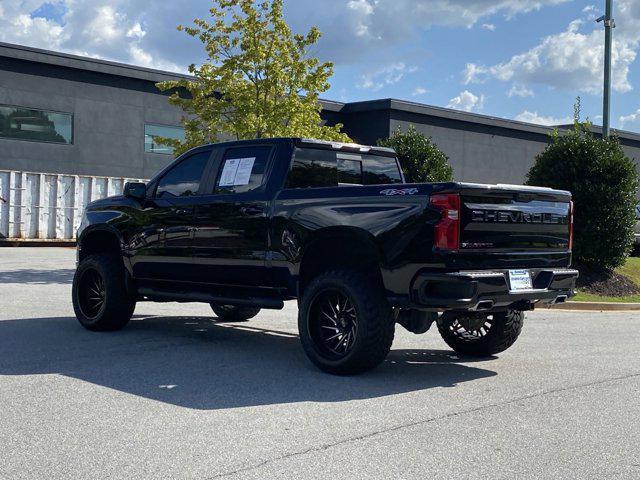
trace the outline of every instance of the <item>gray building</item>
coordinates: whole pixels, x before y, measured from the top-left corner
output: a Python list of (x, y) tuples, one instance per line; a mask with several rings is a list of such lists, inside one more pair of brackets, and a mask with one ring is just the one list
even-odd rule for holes
[[(170, 151), (153, 143), (155, 136), (180, 136), (180, 110), (168, 104), (167, 97), (154, 86), (156, 82), (186, 77), (177, 74), (4, 43), (0, 43), (0, 170), (62, 174), (138, 178), (148, 178), (171, 160)], [(370, 145), (399, 127), (404, 128), (410, 124), (427, 135), (449, 156), (457, 180), (497, 183), (522, 183), (535, 155), (544, 149), (553, 128), (391, 99), (346, 103), (323, 101), (323, 119), (330, 124), (344, 123), (344, 130), (357, 142)], [(631, 158), (640, 159), (640, 134), (617, 132), (625, 151)]]

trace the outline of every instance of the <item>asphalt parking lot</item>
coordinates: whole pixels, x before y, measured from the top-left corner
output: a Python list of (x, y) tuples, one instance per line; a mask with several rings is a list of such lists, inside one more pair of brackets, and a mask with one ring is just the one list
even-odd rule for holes
[(337, 478), (510, 478), (640, 478), (640, 313), (585, 313), (543, 310), (528, 314), (522, 336), (513, 348), (497, 357), (479, 361), (454, 355), (434, 331), (418, 337), (398, 327), (392, 352), (385, 363), (372, 373), (350, 378), (331, 377), (316, 370), (305, 358), (296, 338), (296, 303), (289, 303), (283, 311), (263, 311), (255, 320), (237, 325), (217, 323), (207, 305), (139, 304), (134, 322), (117, 333), (92, 333), (81, 328), (74, 318), (69, 296), (75, 256), (72, 249), (0, 249), (0, 479), (90, 479)]

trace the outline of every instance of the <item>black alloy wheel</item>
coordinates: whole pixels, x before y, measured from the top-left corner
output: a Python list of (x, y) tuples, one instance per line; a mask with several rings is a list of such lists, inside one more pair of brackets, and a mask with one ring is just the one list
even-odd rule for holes
[(492, 315), (475, 314), (477, 315), (472, 315), (462, 316), (454, 319), (449, 326), (451, 333), (462, 340), (470, 342), (478, 340), (486, 336), (491, 329), (494, 321)]
[(394, 338), (395, 323), (391, 308), (382, 285), (377, 276), (369, 271), (336, 268), (320, 273), (304, 288), (299, 303), (298, 325), (302, 346), (307, 356), (317, 367), (326, 372), (338, 375), (351, 375), (365, 372), (382, 363), (390, 350)]
[(493, 355), (505, 351), (515, 343), (522, 330), (525, 316), (522, 311), (510, 310), (486, 314), (473, 312), (463, 313), (446, 313), (437, 321), (438, 329), (443, 339), (453, 350), (464, 355), (481, 356)]
[(345, 357), (350, 353), (357, 339), (358, 333), (358, 319), (356, 310), (352, 302), (347, 295), (337, 290), (326, 290), (319, 293), (312, 302), (309, 320), (311, 337), (320, 353), (328, 359), (335, 360)]
[(72, 287), (72, 303), (78, 321), (86, 328), (93, 331), (111, 331), (123, 328), (131, 318), (136, 304), (136, 300), (133, 292), (129, 291), (126, 284), (126, 273), (122, 258), (112, 254), (95, 254), (82, 259), (77, 268), (74, 277)]
[(261, 309), (257, 307), (229, 305), (223, 305), (212, 303), (210, 305), (218, 320), (224, 322), (244, 322), (254, 317), (259, 314)]
[(89, 319), (94, 319), (98, 317), (105, 303), (106, 292), (104, 279), (98, 270), (93, 268), (88, 268), (83, 272), (79, 282), (78, 291), (78, 304), (83, 315)]

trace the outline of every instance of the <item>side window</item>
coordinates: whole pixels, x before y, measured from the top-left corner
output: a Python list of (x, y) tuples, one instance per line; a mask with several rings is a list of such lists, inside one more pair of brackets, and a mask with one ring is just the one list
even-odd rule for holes
[(370, 155), (363, 155), (363, 161), (364, 185), (389, 184), (402, 183), (402, 179), (396, 158), (389, 157)]
[(215, 193), (243, 193), (251, 191), (261, 186), (264, 181), (265, 171), (271, 150), (271, 147), (265, 146), (263, 147), (244, 147), (228, 149), (225, 153), (215, 184)]
[(294, 158), (291, 169), (287, 177), (286, 188), (298, 188), (331, 187), (336, 186), (338, 182), (338, 176), (335, 153), (328, 150), (304, 148), (297, 148), (294, 154)]
[(183, 160), (172, 168), (160, 179), (156, 193), (157, 198), (177, 197), (181, 197), (197, 195), (202, 177), (206, 166), (211, 155), (211, 151), (205, 151), (190, 156)]

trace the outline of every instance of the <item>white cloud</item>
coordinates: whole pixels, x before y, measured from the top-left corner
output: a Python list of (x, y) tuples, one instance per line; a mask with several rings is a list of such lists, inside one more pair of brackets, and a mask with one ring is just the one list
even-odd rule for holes
[[(162, 43), (167, 42), (167, 38), (175, 33), (176, 18), (149, 0), (0, 0), (0, 41), (3, 41), (105, 59), (119, 61), (167, 70), (184, 71), (187, 61), (183, 59), (178, 62), (169, 61), (166, 54), (171, 49), (163, 49)], [(144, 26), (144, 19), (148, 18), (153, 22), (158, 22), (154, 14), (162, 15), (163, 28), (149, 38), (148, 31)], [(58, 14), (49, 19), (32, 15), (44, 6), (50, 8), (57, 7)]]
[[(564, 32), (547, 36), (537, 45), (527, 51), (515, 55), (508, 60), (494, 65), (467, 64), (463, 74), (464, 84), (481, 83), (489, 79), (514, 82), (525, 85), (542, 84), (564, 90), (594, 94), (600, 94), (602, 90), (604, 51), (603, 33), (600, 25), (593, 26), (586, 32), (582, 31), (587, 25), (583, 19), (577, 19), (570, 23)], [(635, 60), (640, 42), (640, 30), (634, 27), (640, 22), (640, 0), (620, 0), (617, 6), (617, 16), (621, 19), (618, 23), (612, 55), (612, 86), (615, 91), (623, 93), (633, 89), (629, 76), (631, 66)], [(595, 9), (587, 8), (583, 11), (591, 16)]]
[(537, 111), (533, 112), (526, 110), (516, 116), (515, 120), (523, 122), (543, 125), (548, 126), (564, 125), (573, 123), (573, 119), (569, 117), (556, 118), (551, 116), (547, 116), (539, 115)]
[[(347, 4), (347, 8), (353, 12), (360, 19), (365, 19), (369, 15), (373, 13), (373, 6), (366, 0), (350, 0)], [(369, 34), (369, 27), (366, 23), (361, 21), (356, 21), (355, 35), (359, 37), (365, 36)]]
[(45, 2), (39, 1), (3, 0), (0, 4), (0, 40), (16, 43), (38, 46), (42, 47), (58, 45), (64, 34), (64, 30), (62, 26), (55, 22), (40, 17), (32, 18), (30, 14)]
[(446, 108), (448, 108), (470, 112), (476, 110), (481, 109), (484, 103), (485, 99), (484, 95), (477, 96), (467, 90), (465, 90), (455, 97), (450, 100)]
[(415, 72), (417, 68), (413, 66), (408, 66), (403, 62), (396, 62), (375, 71), (363, 74), (361, 78), (360, 88), (375, 91), (382, 89), (383, 87), (395, 84), (402, 80), (406, 74)]
[(488, 23), (483, 23), (481, 27), (486, 30), (492, 31), (492, 32), (496, 30), (496, 26), (494, 24)]
[(524, 85), (520, 84), (513, 84), (510, 90), (508, 91), (507, 95), (510, 99), (515, 96), (524, 98), (525, 97), (533, 97), (534, 93), (532, 89), (528, 88)]
[(141, 39), (146, 35), (146, 31), (143, 30), (141, 24), (139, 23), (135, 23), (133, 27), (130, 28), (127, 32), (126, 36), (129, 38), (134, 38)]
[(584, 7), (582, 11), (582, 12), (589, 21), (593, 21), (599, 16), (598, 13), (599, 12), (598, 8), (594, 5), (589, 5), (585, 7)]
[(324, 34), (318, 51), (321, 55), (334, 61), (338, 64), (345, 63), (352, 64), (356, 59), (371, 58), (378, 60), (382, 59), (397, 58), (399, 44), (413, 42), (416, 49), (425, 49), (419, 45), (418, 37), (421, 32), (433, 26), (470, 27), (482, 22), (488, 26), (493, 25), (487, 21), (497, 14), (509, 18), (546, 7), (567, 3), (574, 0), (348, 0), (322, 0), (322, 8), (311, 8), (308, 1), (286, 1), (285, 9), (294, 29), (304, 30), (311, 24), (317, 25)]
[(473, 63), (468, 63), (465, 65), (465, 69), (463, 73), (463, 82), (465, 85), (471, 83), (479, 83), (485, 79), (483, 78), (487, 75), (488, 71), (487, 67), (479, 66)]
[(412, 95), (413, 96), (421, 96), (427, 93), (428, 91), (426, 88), (422, 87), (417, 87), (413, 90)]
[(640, 108), (634, 112), (628, 115), (619, 117), (619, 123), (621, 128), (624, 128), (629, 126), (629, 124), (635, 124), (636, 122), (640, 122)]

